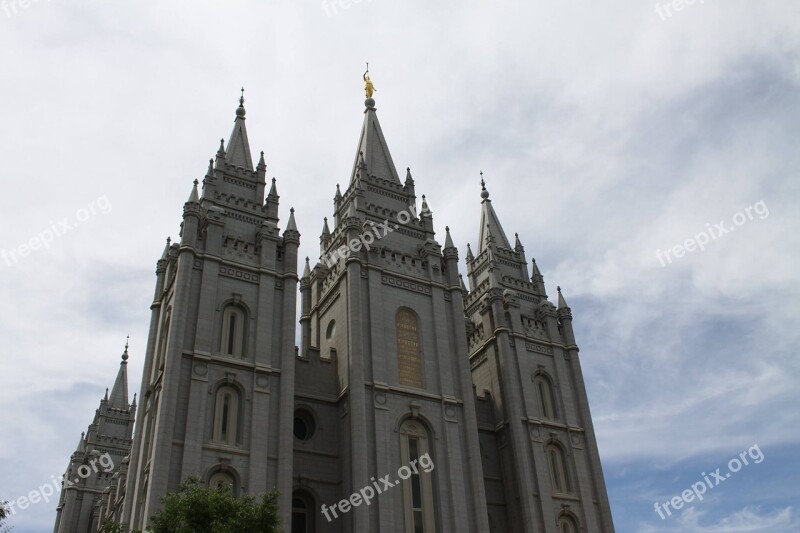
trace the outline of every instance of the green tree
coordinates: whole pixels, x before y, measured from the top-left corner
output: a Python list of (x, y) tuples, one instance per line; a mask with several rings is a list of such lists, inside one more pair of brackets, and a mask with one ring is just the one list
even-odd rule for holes
[(102, 524), (98, 530), (98, 533), (127, 533), (122, 525), (109, 521), (107, 521)]
[(7, 509), (8, 502), (4, 501), (0, 501), (0, 533), (7, 533), (11, 531), (11, 527), (10, 527), (5, 523), (10, 513), (10, 509)]
[(259, 501), (251, 496), (234, 497), (229, 486), (210, 488), (203, 485), (197, 477), (190, 477), (181, 484), (177, 492), (169, 493), (162, 499), (163, 508), (151, 518), (152, 523), (150, 531), (154, 533), (281, 533), (277, 501), (278, 493), (274, 491), (264, 494)]

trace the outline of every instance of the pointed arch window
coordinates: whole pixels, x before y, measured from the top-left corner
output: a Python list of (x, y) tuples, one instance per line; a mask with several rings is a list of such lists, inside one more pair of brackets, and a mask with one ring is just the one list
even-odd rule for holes
[(209, 488), (216, 489), (222, 489), (227, 486), (233, 489), (234, 482), (233, 478), (229, 475), (225, 473), (221, 472), (217, 472), (210, 477), (208, 485), (209, 485)]
[(432, 478), (434, 465), (430, 455), (428, 432), (422, 424), (415, 420), (407, 420), (400, 427), (401, 441), (401, 453), (403, 465), (408, 468), (407, 478), (402, 481), (404, 494), (405, 533), (434, 533), (435, 529), (433, 482)]
[(245, 319), (245, 314), (241, 309), (232, 305), (225, 308), (223, 314), (220, 350), (222, 354), (238, 357), (243, 356)]
[(402, 308), (397, 311), (396, 318), (396, 335), (399, 379), (399, 384), (419, 388), (424, 388), (422, 355), (419, 332), (418, 320), (416, 314), (408, 308)]
[(560, 518), (558, 524), (558, 533), (578, 533), (578, 528), (575, 521), (570, 516), (566, 515)]
[(558, 413), (556, 399), (552, 382), (545, 374), (539, 374), (534, 377), (534, 385), (539, 403), (542, 417), (549, 420), (556, 420), (559, 418)]
[(161, 371), (164, 370), (169, 338), (169, 332), (171, 320), (172, 319), (169, 310), (164, 321), (158, 344), (156, 362), (152, 369), (151, 380), (155, 380)]
[(552, 444), (547, 447), (546, 451), (553, 489), (557, 493), (571, 493), (572, 489), (565, 454), (560, 445)]
[(213, 440), (218, 443), (235, 446), (238, 439), (237, 437), (240, 406), (240, 395), (238, 390), (233, 387), (227, 385), (219, 388), (215, 398), (215, 410), (213, 434)]
[(291, 533), (311, 533), (316, 530), (314, 522), (316, 506), (312, 497), (306, 491), (296, 491), (292, 497), (292, 514)]

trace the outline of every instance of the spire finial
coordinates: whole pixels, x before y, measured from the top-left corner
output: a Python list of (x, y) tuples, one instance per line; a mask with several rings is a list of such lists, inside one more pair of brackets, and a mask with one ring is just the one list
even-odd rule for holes
[(484, 199), (488, 199), (489, 195), (489, 193), (487, 189), (486, 188), (486, 184), (484, 178), (483, 172), (481, 169), (480, 173), (481, 179), (481, 197)]
[(130, 336), (129, 335), (126, 337), (126, 341), (124, 351), (122, 355), (122, 359), (123, 363), (126, 363), (129, 357), (128, 352), (129, 344), (129, 340)]
[(244, 87), (242, 87), (241, 90), (241, 95), (239, 99), (239, 106), (236, 111), (237, 118), (244, 118), (245, 114), (245, 109), (243, 105), (245, 101), (244, 96)]

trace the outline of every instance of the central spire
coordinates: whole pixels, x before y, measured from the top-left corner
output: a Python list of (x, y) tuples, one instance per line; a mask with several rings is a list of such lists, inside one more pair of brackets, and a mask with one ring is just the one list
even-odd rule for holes
[(511, 246), (489, 198), (489, 194), (481, 170), (481, 183), (482, 189), (480, 194), (482, 199), (481, 218), (479, 232), (478, 251), (479, 255), (486, 247), (490, 237), (500, 247), (511, 250)]
[(129, 336), (126, 340), (125, 348), (121, 358), (120, 368), (109, 398), (109, 406), (116, 409), (125, 410), (129, 409), (128, 398), (127, 361), (129, 357), (128, 353), (129, 343)]
[(363, 75), (366, 96), (365, 105), (365, 115), (351, 175), (351, 184), (354, 181), (359, 171), (360, 165), (365, 165), (367, 173), (375, 176), (401, 184), (399, 177), (376, 114), (375, 101), (372, 97), (375, 87), (371, 80), (368, 69)]
[(242, 87), (239, 102), (239, 106), (236, 110), (236, 117), (234, 127), (229, 140), (227, 151), (227, 159), (231, 164), (242, 167), (249, 171), (254, 171), (245, 123), (245, 119), (246, 111), (244, 107), (244, 87)]

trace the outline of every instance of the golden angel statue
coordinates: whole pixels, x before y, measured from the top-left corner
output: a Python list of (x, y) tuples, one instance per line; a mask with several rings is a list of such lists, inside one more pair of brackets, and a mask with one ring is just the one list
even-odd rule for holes
[(363, 75), (363, 79), (365, 83), (365, 90), (366, 98), (372, 98), (374, 91), (376, 91), (374, 85), (369, 76), (368, 66), (367, 69)]

